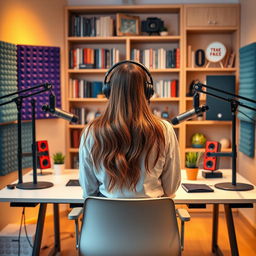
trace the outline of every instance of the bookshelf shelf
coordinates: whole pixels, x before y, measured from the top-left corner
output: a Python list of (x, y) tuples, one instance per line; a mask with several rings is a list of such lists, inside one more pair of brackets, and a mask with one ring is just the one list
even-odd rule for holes
[(165, 69), (150, 69), (149, 68), (150, 72), (155, 73), (175, 73), (180, 72), (180, 69), (176, 68), (167, 68)]
[(149, 101), (154, 102), (177, 102), (175, 101), (179, 102), (180, 100), (180, 98), (178, 97), (173, 97), (169, 98), (153, 98)]
[(186, 71), (191, 72), (236, 72), (237, 70), (237, 68), (186, 68)]
[(69, 148), (68, 152), (69, 151), (71, 153), (78, 153), (79, 151), (79, 149), (77, 148)]
[[(206, 101), (206, 97), (203, 97), (206, 95), (201, 95), (200, 100), (200, 102), (202, 102)], [(186, 97), (185, 100), (189, 102), (192, 101), (193, 101), (193, 97)]]
[(187, 121), (186, 124), (187, 126), (194, 125), (211, 125), (209, 126), (214, 125), (230, 125), (231, 127), (232, 123), (231, 121), (215, 121), (207, 120), (203, 120), (201, 121)]
[(205, 32), (213, 34), (218, 33), (228, 33), (236, 31), (239, 28), (235, 27), (211, 27), (209, 30), (209, 27), (193, 27), (191, 28), (187, 28), (186, 31), (190, 33), (200, 33)]
[[(188, 110), (192, 107), (193, 102), (193, 98), (186, 96), (190, 88), (191, 81), (195, 80), (206, 81), (206, 75), (235, 75), (238, 77), (238, 60), (239, 39), (240, 35), (239, 28), (239, 4), (233, 4), (224, 5), (218, 4), (195, 4), (173, 5), (170, 4), (166, 5), (139, 5), (131, 6), (127, 5), (99, 6), (70, 6), (66, 7), (65, 18), (65, 58), (66, 68), (65, 72), (66, 76), (66, 105), (69, 110), (79, 107), (86, 108), (86, 113), (92, 112), (103, 111), (108, 100), (103, 98), (73, 98), (78, 96), (82, 97), (89, 95), (78, 93), (73, 84), (82, 80), (92, 82), (99, 81), (103, 81), (104, 74), (109, 70), (105, 68), (71, 69), (70, 67), (78, 67), (81, 65), (70, 65), (69, 58), (71, 50), (87, 48), (94, 49), (102, 48), (110, 50), (114, 48), (119, 50), (119, 61), (132, 59), (136, 50), (145, 53), (147, 49), (153, 50), (154, 54), (158, 49), (163, 48), (167, 51), (179, 48), (180, 62), (179, 68), (163, 68), (149, 69), (152, 74), (155, 86), (161, 80), (178, 80), (178, 97), (162, 98), (151, 98), (151, 107), (161, 111), (168, 109), (171, 117), (175, 116)], [(144, 20), (148, 17), (158, 17), (163, 19), (169, 33), (167, 36), (149, 35), (144, 34), (129, 36), (89, 36), (73, 36), (81, 33), (69, 33), (72, 16), (76, 15), (86, 17), (94, 17), (109, 16), (115, 20), (117, 13), (121, 13), (128, 14), (140, 17), (140, 21)], [(206, 133), (208, 140), (220, 139), (223, 137), (229, 138), (231, 127), (231, 121), (220, 121), (198, 120), (196, 121), (187, 121), (174, 127), (179, 141), (181, 153), (181, 167), (185, 168), (185, 152), (199, 150), (189, 147), (192, 134), (198, 132)], [(188, 66), (188, 46), (191, 45), (191, 50), (204, 49), (214, 40), (222, 42), (229, 48), (235, 51), (235, 64), (230, 68), (221, 68), (217, 65), (211, 65), (209, 68), (192, 65)], [(66, 130), (67, 134), (66, 139), (67, 167), (71, 169), (74, 165), (72, 158), (77, 157), (78, 149), (73, 147), (71, 137), (74, 131), (83, 129), (86, 125), (82, 124), (68, 124)], [(215, 10), (219, 19), (217, 24), (212, 24), (205, 20), (202, 22), (207, 12), (202, 11), (199, 18), (197, 7), (208, 9)], [(232, 17), (226, 17), (223, 13), (228, 9), (232, 10)], [(201, 95), (200, 100), (203, 105), (206, 101), (206, 95)], [(230, 168), (230, 163), (227, 159), (227, 165), (221, 167)], [(225, 150), (230, 153), (230, 148)], [(214, 130), (218, 130), (218, 135)], [(165, 65), (170, 67), (173, 65)]]
[(182, 38), (179, 36), (139, 36), (135, 37), (133, 36), (128, 38), (130, 39), (130, 40), (134, 42), (162, 42), (160, 43), (165, 42), (177, 42)]
[(70, 129), (82, 129), (87, 125), (81, 125), (75, 124), (77, 125), (71, 124), (69, 124), (68, 127)]
[(74, 102), (87, 103), (106, 103), (107, 101), (107, 99), (105, 98), (69, 98), (69, 102), (74, 103), (72, 102), (76, 103)]
[(86, 74), (101, 74), (101, 73), (103, 74), (107, 72), (107, 69), (70, 69), (69, 68), (68, 73), (73, 74), (80, 74), (78, 73), (83, 74), (83, 73)]
[[(79, 73), (90, 74), (94, 73), (95, 74), (104, 74), (109, 70), (107, 69), (68, 69), (68, 73), (73, 74)], [(153, 73), (176, 73), (180, 72), (180, 69), (176, 68), (169, 68), (167, 69), (148, 69)]]
[(110, 37), (68, 37), (67, 41), (71, 43), (85, 43), (83, 42), (89, 43), (87, 42), (94, 43), (125, 43), (128, 37), (121, 37), (114, 36)]
[(85, 42), (106, 43), (110, 43), (121, 42), (125, 43), (127, 41), (125, 40), (130, 40), (134, 42), (142, 42), (140, 41), (147, 42), (176, 42), (180, 40), (182, 38), (179, 36), (173, 36), (169, 35), (171, 36), (121, 36), (101, 37), (68, 37), (67, 40), (68, 42), (75, 43)]

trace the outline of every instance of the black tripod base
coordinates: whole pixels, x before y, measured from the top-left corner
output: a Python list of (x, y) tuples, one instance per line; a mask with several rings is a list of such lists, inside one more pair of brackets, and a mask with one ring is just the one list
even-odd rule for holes
[(52, 187), (54, 184), (50, 182), (48, 182), (40, 181), (35, 184), (32, 182), (18, 183), (16, 186), (16, 188), (27, 190), (46, 189), (44, 188), (47, 188)]
[(253, 190), (254, 188), (254, 186), (249, 184), (241, 183), (236, 183), (236, 185), (234, 185), (230, 182), (224, 182), (226, 183), (221, 183), (215, 184), (215, 187), (219, 189), (233, 191), (246, 191)]

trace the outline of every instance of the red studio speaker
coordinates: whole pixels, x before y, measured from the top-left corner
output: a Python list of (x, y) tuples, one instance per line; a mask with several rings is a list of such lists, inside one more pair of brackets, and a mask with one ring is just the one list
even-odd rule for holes
[(43, 169), (47, 169), (51, 167), (51, 164), (49, 154), (48, 142), (45, 140), (41, 141), (37, 141), (36, 143), (37, 145), (38, 163), (38, 168)]
[(213, 171), (218, 169), (218, 162), (217, 157), (207, 156), (207, 154), (208, 152), (215, 153), (220, 151), (221, 144), (219, 142), (215, 141), (207, 141), (206, 144), (205, 152), (204, 157), (204, 169), (207, 170)]

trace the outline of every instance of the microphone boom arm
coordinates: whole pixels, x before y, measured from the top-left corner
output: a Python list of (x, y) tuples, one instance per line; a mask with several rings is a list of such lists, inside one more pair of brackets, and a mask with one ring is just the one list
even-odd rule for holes
[[(253, 186), (249, 184), (241, 183), (237, 183), (236, 180), (236, 161), (237, 157), (236, 134), (236, 115), (237, 107), (239, 106), (244, 107), (251, 110), (256, 111), (256, 108), (246, 105), (245, 104), (240, 102), (238, 99), (240, 99), (256, 104), (256, 101), (242, 96), (223, 91), (223, 90), (215, 88), (211, 86), (203, 84), (199, 82), (196, 82), (193, 87), (194, 87), (195, 93), (202, 93), (219, 99), (230, 103), (232, 115), (232, 152), (230, 153), (225, 153), (221, 152), (213, 153), (208, 154), (208, 156), (221, 156), (232, 157), (232, 181), (231, 183), (227, 182), (223, 183), (215, 184), (215, 187), (219, 188), (219, 189), (235, 191), (243, 191), (252, 190)], [(223, 97), (207, 91), (204, 91), (202, 88), (210, 89), (224, 94), (227, 95), (232, 96), (232, 98), (225, 98)]]

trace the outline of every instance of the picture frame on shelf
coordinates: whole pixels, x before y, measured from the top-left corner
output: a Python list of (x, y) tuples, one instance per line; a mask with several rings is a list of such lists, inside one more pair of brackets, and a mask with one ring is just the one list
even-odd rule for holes
[(140, 19), (138, 16), (134, 16), (118, 13), (117, 12), (116, 18), (116, 22), (117, 28), (116, 26), (117, 36), (126, 36), (139, 35), (139, 27)]

